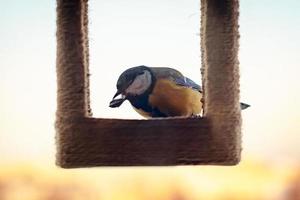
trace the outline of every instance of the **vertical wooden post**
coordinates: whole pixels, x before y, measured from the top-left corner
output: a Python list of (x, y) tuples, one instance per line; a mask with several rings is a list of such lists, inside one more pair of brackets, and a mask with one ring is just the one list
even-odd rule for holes
[(57, 0), (57, 58), (56, 62), (57, 78), (57, 118), (66, 117), (83, 117), (89, 115), (89, 99), (87, 89), (88, 91), (88, 80), (87, 76), (88, 72), (88, 62), (87, 17), (87, 1), (75, 0)]
[(57, 58), (56, 62), (57, 80), (57, 100), (56, 123), (56, 132), (57, 152), (56, 161), (58, 165), (63, 165), (67, 162), (66, 157), (66, 153), (72, 149), (68, 146), (68, 142), (71, 142), (77, 132), (78, 127), (76, 127), (80, 120), (91, 115), (89, 103), (89, 89), (88, 66), (88, 47), (87, 26), (88, 22), (87, 15), (87, 0), (57, 0)]
[(212, 129), (212, 139), (215, 144), (215, 148), (221, 148), (228, 149), (231, 151), (224, 151), (223, 157), (235, 157), (237, 162), (239, 161), (241, 149), (241, 122), (239, 96), (239, 64), (238, 60), (239, 36), (238, 28), (239, 0), (201, 0), (201, 15), (202, 47), (204, 71), (203, 77), (205, 94), (204, 115), (210, 122)]

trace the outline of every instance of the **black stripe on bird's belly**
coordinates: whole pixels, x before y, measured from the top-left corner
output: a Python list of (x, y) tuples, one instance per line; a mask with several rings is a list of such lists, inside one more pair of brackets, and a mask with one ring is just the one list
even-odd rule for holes
[(148, 114), (152, 117), (166, 117), (168, 116), (158, 110), (157, 108), (153, 108), (149, 103), (148, 98), (149, 100), (149, 95), (141, 95), (139, 96), (132, 96), (128, 97), (128, 99), (132, 105), (133, 106), (137, 109), (140, 109), (144, 111), (145, 112), (150, 113)]

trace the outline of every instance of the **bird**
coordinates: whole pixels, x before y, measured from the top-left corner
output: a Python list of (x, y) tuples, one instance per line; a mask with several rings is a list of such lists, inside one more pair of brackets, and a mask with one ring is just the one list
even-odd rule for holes
[[(169, 117), (187, 117), (200, 116), (202, 109), (202, 87), (189, 78), (184, 76), (182, 73), (175, 69), (167, 67), (150, 67), (143, 65), (140, 66), (132, 67), (124, 71), (119, 77), (116, 85), (117, 91), (110, 102), (108, 107), (115, 108), (121, 106), (124, 101), (128, 100), (131, 104), (136, 112), (146, 118)], [(247, 109), (250, 105), (241, 102), (241, 109)], [(116, 97), (120, 96), (120, 98)]]

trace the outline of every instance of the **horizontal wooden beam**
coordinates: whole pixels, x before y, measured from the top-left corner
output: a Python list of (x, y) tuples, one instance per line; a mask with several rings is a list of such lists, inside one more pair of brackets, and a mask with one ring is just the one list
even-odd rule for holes
[[(56, 126), (58, 131), (57, 136), (57, 143), (58, 147), (57, 158), (57, 164), (64, 168), (104, 166), (158, 166), (207, 164), (226, 165), (235, 165), (240, 159), (229, 152), (232, 148), (224, 149), (227, 145), (219, 147), (215, 145), (221, 142), (217, 138), (213, 138), (210, 129), (210, 123), (204, 118), (190, 118), (186, 119), (182, 118), (147, 120), (127, 120), (105, 119), (88, 118), (66, 119), (61, 118), (57, 120)], [(230, 156), (224, 157), (224, 152), (228, 152)]]

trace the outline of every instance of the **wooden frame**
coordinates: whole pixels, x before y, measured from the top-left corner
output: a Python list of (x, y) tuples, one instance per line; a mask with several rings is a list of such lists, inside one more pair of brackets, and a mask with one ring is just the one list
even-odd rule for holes
[(100, 119), (92, 117), (89, 101), (88, 40), (88, 29), (87, 0), (57, 0), (57, 108), (56, 117), (57, 165), (65, 168), (103, 166), (153, 166), (197, 164), (233, 165), (239, 163), (241, 150), (241, 121), (239, 99), (239, 71), (237, 54), (238, 50), (238, 14), (239, 4), (238, 0), (201, 0), (201, 35), (202, 71), (204, 94), (204, 118), (178, 118), (143, 120)]

